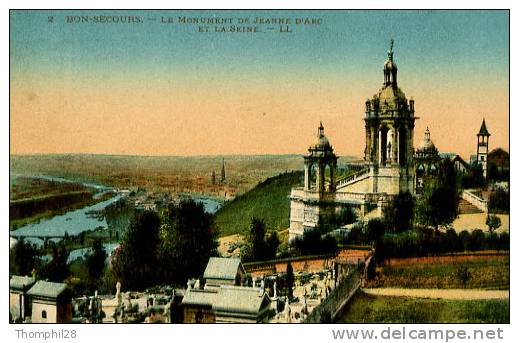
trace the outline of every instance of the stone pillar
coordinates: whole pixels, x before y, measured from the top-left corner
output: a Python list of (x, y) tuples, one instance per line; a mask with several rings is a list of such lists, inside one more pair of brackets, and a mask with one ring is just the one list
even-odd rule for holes
[(368, 124), (366, 124), (365, 129), (365, 140), (366, 144), (365, 149), (365, 154), (364, 158), (366, 161), (370, 161), (371, 159), (371, 151), (372, 147), (371, 138), (371, 132), (370, 128)]
[(375, 128), (372, 124), (370, 127), (370, 153), (369, 160), (370, 162), (374, 162), (376, 161), (377, 147), (377, 138), (378, 132), (376, 132)]
[(397, 132), (396, 141), (396, 149), (397, 147), (396, 154), (396, 162), (399, 166), (400, 164), (400, 128), (399, 128), (395, 131)]
[(407, 146), (408, 152), (407, 157), (406, 166), (411, 166), (414, 152), (413, 144), (414, 140), (414, 124), (411, 124), (408, 129), (408, 139)]
[(383, 159), (383, 154), (382, 147), (383, 149), (382, 138), (382, 131), (380, 127), (379, 126), (378, 133), (378, 157), (377, 155), (378, 162), (381, 166), (382, 165)]
[(381, 217), (383, 216), (383, 212), (385, 205), (385, 201), (380, 197), (377, 203), (377, 212), (379, 217)]
[(304, 190), (307, 191), (309, 190), (309, 168), (312, 166), (307, 163), (305, 163), (304, 168)]
[(316, 189), (318, 192), (321, 191), (321, 183), (322, 167), (321, 163), (319, 163), (317, 164), (316, 173)]
[(398, 161), (398, 132), (397, 128), (393, 125), (392, 130), (393, 133), (392, 138), (392, 148), (391, 155), (392, 153), (391, 159), (393, 164), (396, 164)]
[(320, 191), (325, 191), (325, 168), (326, 166), (324, 164), (320, 163), (320, 169), (321, 167), (320, 176), (319, 182), (320, 180), (320, 188), (319, 186)]
[(335, 167), (333, 163), (331, 163), (330, 165), (329, 163), (330, 171), (330, 180), (329, 191), (334, 191), (335, 189), (335, 177), (334, 173)]

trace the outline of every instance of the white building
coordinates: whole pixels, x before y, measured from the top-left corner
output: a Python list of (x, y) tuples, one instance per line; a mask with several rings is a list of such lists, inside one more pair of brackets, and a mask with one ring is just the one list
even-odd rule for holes
[(31, 297), (32, 314), (31, 323), (70, 323), (72, 318), (72, 308), (70, 292), (65, 283), (58, 283), (43, 281), (39, 281), (26, 293)]

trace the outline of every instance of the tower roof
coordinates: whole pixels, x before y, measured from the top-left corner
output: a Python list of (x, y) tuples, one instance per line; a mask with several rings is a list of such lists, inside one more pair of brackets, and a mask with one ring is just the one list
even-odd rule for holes
[(324, 134), (324, 128), (322, 122), (320, 122), (320, 124), (318, 128), (317, 141), (316, 148), (325, 148), (330, 147), (330, 144), (328, 139)]
[(384, 76), (384, 81), (383, 86), (373, 98), (378, 98), (381, 109), (388, 109), (395, 110), (407, 105), (407, 100), (405, 94), (397, 85), (397, 67), (393, 59), (393, 46), (394, 42), (391, 38), (390, 47), (387, 53), (388, 57), (384, 64), (383, 72)]
[(479, 136), (490, 136), (490, 134), (487, 129), (486, 126), (485, 120), (484, 118), (480, 128), (478, 135)]
[(422, 151), (435, 149), (435, 146), (433, 142), (430, 138), (430, 132), (428, 128), (428, 126), (425, 132), (424, 138), (420, 147), (419, 150), (424, 150)]
[(324, 134), (324, 128), (321, 122), (318, 128), (317, 138), (317, 142), (313, 145), (309, 147), (308, 152), (304, 159), (324, 158), (328, 159), (329, 158), (336, 159), (333, 149), (328, 139)]

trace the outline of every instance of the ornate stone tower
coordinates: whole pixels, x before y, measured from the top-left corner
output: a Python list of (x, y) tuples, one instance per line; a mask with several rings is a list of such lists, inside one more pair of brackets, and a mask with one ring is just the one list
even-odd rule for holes
[(477, 135), (478, 139), (477, 152), (477, 163), (481, 165), (483, 170), (483, 175), (486, 179), (487, 175), (487, 164), (489, 145), (489, 138), (490, 134), (486, 127), (484, 118), (479, 131)]
[(414, 156), (415, 176), (415, 191), (417, 194), (421, 194), (425, 183), (427, 179), (436, 177), (440, 167), (441, 158), (438, 151), (430, 137), (430, 132), (427, 126), (423, 140), (419, 148), (417, 148)]
[(394, 61), (393, 41), (392, 39), (388, 53), (388, 58), (384, 64), (383, 71), (384, 80), (382, 88), (372, 98), (367, 100), (365, 104), (365, 118), (366, 142), (364, 160), (373, 166), (375, 179), (372, 192), (377, 193), (397, 194), (400, 190), (413, 192), (414, 177), (413, 158), (414, 151), (413, 144), (413, 136), (415, 120), (414, 100), (408, 100), (402, 90), (397, 85), (397, 67)]
[(289, 233), (289, 240), (302, 236), (305, 230), (317, 227), (321, 217), (333, 213), (336, 209), (337, 205), (335, 201), (337, 158), (329, 141), (324, 134), (324, 128), (321, 122), (317, 132), (317, 140), (316, 144), (309, 147), (308, 154), (304, 156), (304, 187), (297, 187), (292, 189), (291, 194), (290, 226)]
[(317, 139), (317, 143), (308, 149), (308, 154), (304, 158), (304, 167), (305, 173), (304, 186), (304, 190), (307, 191), (313, 190), (320, 193), (326, 192), (333, 192), (335, 189), (335, 172), (337, 164), (337, 158), (333, 151), (333, 149), (324, 133), (324, 128), (321, 122), (318, 128)]

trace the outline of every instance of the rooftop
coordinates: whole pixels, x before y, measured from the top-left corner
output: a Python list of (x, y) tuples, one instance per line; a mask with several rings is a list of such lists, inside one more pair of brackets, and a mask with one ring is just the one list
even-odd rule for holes
[(206, 289), (190, 289), (186, 291), (182, 304), (185, 305), (211, 306), (216, 313), (230, 313), (257, 316), (261, 311), (269, 302), (268, 296), (261, 292), (259, 288), (244, 287), (238, 286), (219, 286), (221, 287)]
[(478, 134), (479, 135), (486, 136), (490, 136), (490, 135), (486, 127), (486, 124), (484, 118), (483, 121), (481, 125), (480, 130)]
[(237, 274), (240, 268), (243, 270), (243, 267), (239, 258), (231, 258), (211, 257), (207, 265), (203, 275), (205, 279), (235, 280)]
[(37, 297), (52, 298), (57, 298), (61, 294), (67, 289), (67, 285), (63, 283), (59, 283), (44, 281), (38, 281), (28, 292), (27, 294), (33, 296)]
[(9, 285), (10, 289), (21, 290), (23, 290), (31, 286), (35, 283), (35, 279), (33, 277), (25, 276), (21, 276), (13, 275), (10, 280)]
[(264, 302), (267, 303), (269, 302), (267, 295), (260, 293), (260, 289), (256, 288), (232, 286), (222, 286), (219, 290), (213, 306), (216, 312), (223, 312), (244, 313), (253, 315), (257, 315), (264, 306)]

